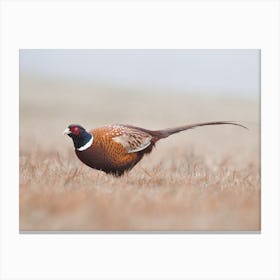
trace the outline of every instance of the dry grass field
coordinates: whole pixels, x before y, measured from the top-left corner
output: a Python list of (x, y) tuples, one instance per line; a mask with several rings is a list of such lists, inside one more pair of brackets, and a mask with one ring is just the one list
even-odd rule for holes
[[(259, 100), (249, 100), (245, 98), (233, 98), (209, 97), (194, 93), (190, 95), (170, 92), (152, 92), (147, 89), (133, 89), (36, 79), (27, 77), (21, 77), (20, 88), (20, 109), (19, 212), (20, 231), (75, 230), (105, 231), (110, 230), (163, 230), (168, 231), (177, 230), (239, 230), (260, 230), (260, 196), (261, 192), (260, 179), (260, 129)], [(237, 121), (247, 126), (249, 130), (233, 126), (204, 127), (180, 133), (158, 142), (156, 148), (128, 173), (119, 179), (83, 165), (76, 157), (71, 140), (61, 134), (69, 123), (78, 123), (89, 129), (107, 124), (116, 123), (130, 124), (151, 129), (159, 129), (196, 122), (214, 120)]]

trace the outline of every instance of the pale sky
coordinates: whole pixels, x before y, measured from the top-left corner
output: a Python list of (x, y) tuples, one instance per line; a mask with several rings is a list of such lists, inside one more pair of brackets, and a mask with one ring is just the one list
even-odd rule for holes
[(260, 93), (260, 50), (20, 50), (20, 73), (50, 78), (61, 78), (73, 81), (77, 80), (81, 81), (92, 82), (93, 84), (104, 83), (128, 86), (146, 87), (159, 89), (171, 89), (186, 92), (200, 92), (204, 94), (218, 94), (243, 95), (251, 97), (258, 97)]

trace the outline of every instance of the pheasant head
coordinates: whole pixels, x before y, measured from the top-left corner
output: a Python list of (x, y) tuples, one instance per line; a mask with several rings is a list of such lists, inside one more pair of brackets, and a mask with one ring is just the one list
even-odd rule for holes
[(63, 134), (65, 134), (72, 138), (74, 146), (77, 150), (82, 151), (88, 148), (92, 144), (93, 140), (93, 135), (87, 132), (82, 126), (75, 124), (71, 124), (64, 130)]

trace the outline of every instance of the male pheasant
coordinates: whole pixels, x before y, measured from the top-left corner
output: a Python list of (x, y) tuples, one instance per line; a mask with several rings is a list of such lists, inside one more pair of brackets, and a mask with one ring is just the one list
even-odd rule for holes
[(246, 128), (245, 126), (232, 122), (218, 121), (216, 122), (209, 122), (199, 123), (161, 130), (149, 130), (142, 128), (129, 125), (110, 125), (94, 129), (88, 132), (81, 126), (76, 124), (72, 124), (68, 126), (64, 133), (71, 137), (73, 141), (77, 157), (85, 164), (92, 168), (117, 176), (123, 175), (125, 171), (132, 169), (143, 157), (146, 154), (151, 152), (156, 142), (173, 134), (200, 126), (213, 125), (224, 125), (222, 124), (234, 125)]

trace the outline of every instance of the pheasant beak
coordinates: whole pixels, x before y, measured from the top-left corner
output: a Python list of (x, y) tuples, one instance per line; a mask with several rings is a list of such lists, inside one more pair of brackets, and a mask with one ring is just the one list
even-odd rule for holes
[(63, 135), (69, 135), (71, 132), (69, 128), (67, 128), (63, 131)]

